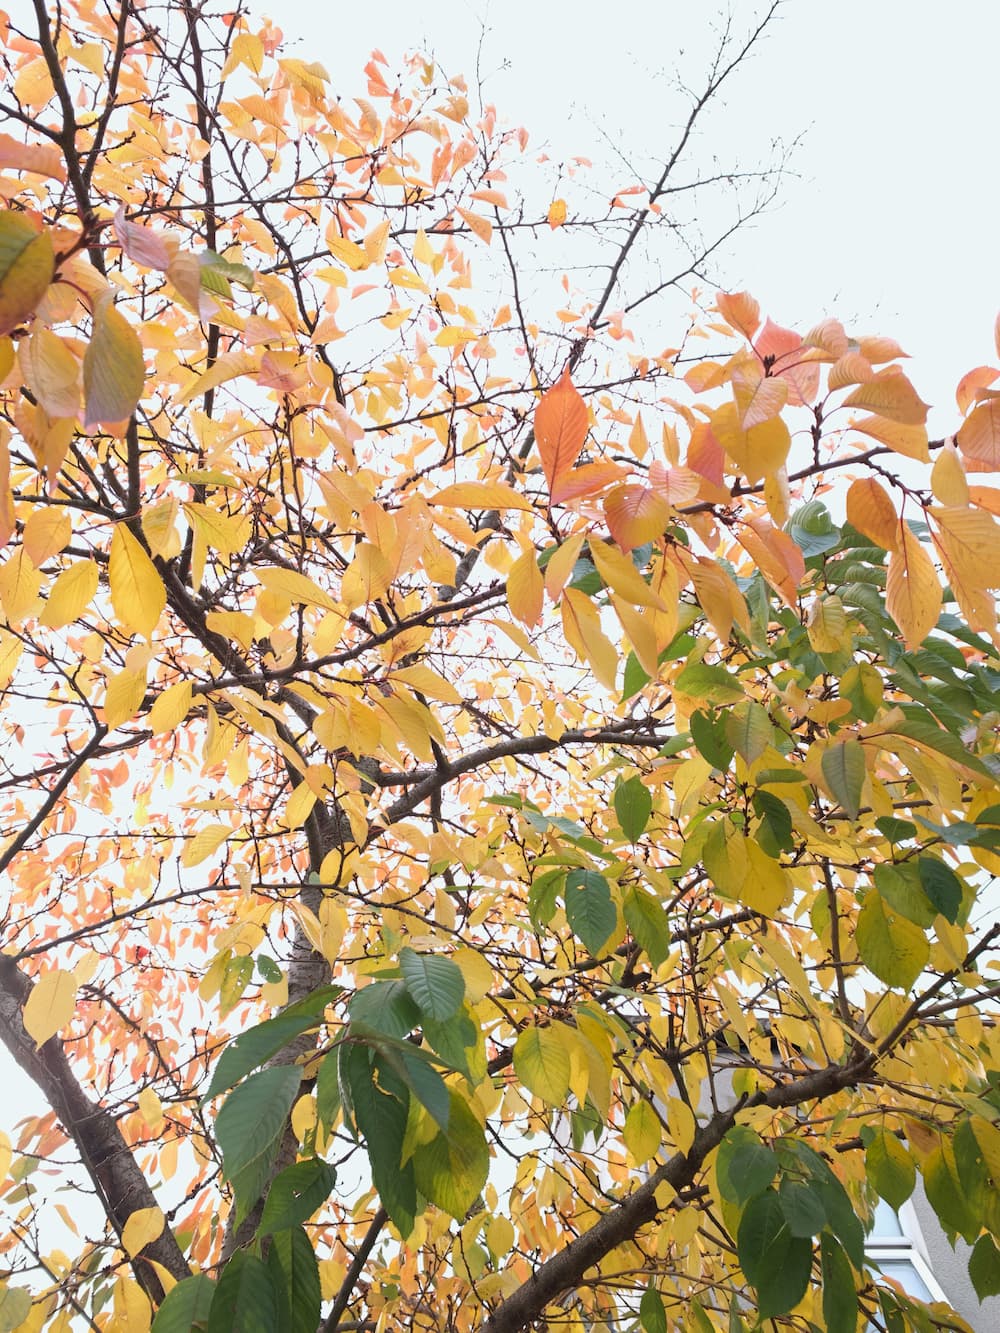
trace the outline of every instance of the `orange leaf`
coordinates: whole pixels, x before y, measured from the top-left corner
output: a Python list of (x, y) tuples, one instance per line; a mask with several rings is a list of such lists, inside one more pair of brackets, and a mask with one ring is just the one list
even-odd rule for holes
[(922, 425), (909, 425), (890, 420), (882, 416), (869, 416), (851, 421), (851, 428), (869, 436), (884, 444), (895, 452), (920, 462), (929, 462), (930, 458), (928, 447), (926, 427)]
[(589, 429), (589, 419), (586, 404), (573, 385), (567, 367), (557, 382), (543, 394), (536, 408), (534, 420), (535, 436), (545, 475), (551, 492), (556, 481), (572, 467), (581, 451)]
[(733, 375), (734, 394), (741, 428), (746, 432), (753, 427), (777, 417), (788, 401), (789, 385), (787, 379), (776, 377), (761, 377), (755, 380), (739, 372)]
[(720, 291), (716, 296), (716, 308), (729, 325), (743, 334), (749, 341), (756, 332), (760, 324), (760, 305), (748, 292), (725, 293)]
[(871, 381), (860, 386), (844, 400), (844, 406), (861, 408), (903, 425), (922, 426), (926, 421), (928, 407), (920, 398), (909, 379), (896, 367), (890, 367), (878, 373)]
[(956, 438), (957, 446), (965, 456), (976, 463), (985, 465), (985, 470), (1000, 470), (1000, 399), (992, 399), (977, 406), (959, 429)]
[(655, 540), (662, 535), (669, 519), (669, 506), (664, 498), (649, 488), (634, 484), (618, 485), (609, 493), (604, 502), (605, 517), (612, 536), (621, 549), (627, 552), (636, 547)]
[(623, 467), (611, 461), (598, 461), (573, 468), (564, 473), (557, 479), (552, 487), (551, 496), (552, 503), (566, 504), (572, 501), (605, 489), (613, 483), (628, 475)]
[(0, 133), (0, 168), (31, 172), (65, 181), (66, 171), (61, 150), (51, 145), (30, 145), (21, 143), (9, 135)]
[(937, 623), (942, 603), (942, 591), (932, 561), (915, 535), (903, 519), (899, 519), (897, 526), (898, 539), (888, 563), (886, 595), (886, 608), (899, 627), (908, 648), (918, 648)]
[(986, 388), (995, 381), (1000, 372), (994, 368), (986, 366), (979, 366), (968, 372), (962, 377), (956, 388), (956, 400), (960, 412), (964, 415), (977, 398), (979, 389)]
[(969, 500), (974, 504), (995, 514), (1000, 515), (1000, 489), (983, 486), (969, 486)]
[(805, 560), (801, 550), (792, 538), (761, 517), (740, 525), (736, 530), (736, 538), (752, 558), (763, 576), (779, 594), (788, 606), (794, 607), (805, 575)]
[(493, 227), (489, 220), (468, 210), (459, 208), (458, 213), (475, 235), (487, 245), (491, 243)]
[(895, 549), (898, 538), (898, 517), (889, 494), (875, 478), (865, 478), (854, 481), (847, 492), (846, 509), (848, 521), (860, 532), (876, 545), (890, 551)]
[(567, 213), (567, 205), (564, 199), (555, 199), (551, 204), (548, 211), (547, 218), (548, 224), (551, 228), (555, 229), (562, 225), (566, 221)]

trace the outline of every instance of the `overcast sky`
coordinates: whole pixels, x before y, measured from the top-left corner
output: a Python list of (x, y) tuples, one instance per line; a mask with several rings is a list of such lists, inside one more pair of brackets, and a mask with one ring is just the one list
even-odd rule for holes
[[(992, 329), (1000, 303), (1000, 190), (995, 160), (998, 111), (996, 60), (1000, 45), (999, 0), (840, 0), (786, 0), (754, 58), (729, 88), (697, 150), (707, 168), (715, 154), (749, 166), (767, 158), (772, 140), (801, 141), (772, 211), (736, 236), (717, 266), (725, 285), (750, 288), (777, 322), (805, 329), (826, 314), (838, 315), (852, 332), (894, 335), (915, 359), (909, 368), (922, 395), (936, 408), (930, 424), (937, 434), (955, 429), (953, 387), (964, 370), (995, 359)], [(609, 139), (636, 161), (650, 160), (668, 137), (678, 106), (669, 84), (676, 73), (698, 87), (715, 41), (713, 26), (725, 9), (713, 0), (574, 0), (381, 0), (378, 5), (318, 10), (313, 0), (285, 0), (263, 7), (299, 45), (295, 54), (324, 63), (343, 96), (364, 95), (363, 67), (371, 47), (380, 47), (394, 67), (405, 50), (429, 49), (449, 73), (484, 74), (486, 93), (504, 118), (530, 129), (532, 145), (560, 160), (578, 154), (607, 159)], [(767, 7), (752, 0), (731, 0), (734, 24), (745, 28)]]

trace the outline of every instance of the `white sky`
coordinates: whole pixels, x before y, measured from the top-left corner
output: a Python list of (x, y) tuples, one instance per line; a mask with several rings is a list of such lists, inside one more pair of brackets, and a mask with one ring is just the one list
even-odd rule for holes
[[(908, 368), (922, 397), (936, 408), (929, 423), (934, 434), (955, 430), (954, 385), (967, 368), (994, 361), (993, 322), (1000, 305), (1000, 250), (996, 242), (1000, 194), (995, 163), (998, 110), (996, 59), (1000, 44), (999, 0), (785, 0), (766, 40), (727, 92), (692, 160), (710, 170), (713, 153), (747, 167), (767, 158), (771, 141), (803, 138), (773, 210), (734, 237), (718, 264), (719, 278), (728, 288), (749, 288), (777, 322), (804, 330), (826, 314), (840, 317), (851, 332), (894, 336), (915, 359)], [(712, 0), (494, 0), (381, 0), (377, 5), (321, 8), (314, 0), (259, 4), (297, 44), (294, 55), (323, 62), (342, 96), (365, 95), (363, 68), (372, 47), (381, 47), (393, 69), (406, 50), (430, 50), (447, 72), (474, 79), (481, 35), (486, 94), (504, 118), (529, 129), (532, 145), (558, 161), (572, 156), (609, 157), (602, 131), (638, 163), (668, 139), (678, 106), (669, 88), (670, 75), (681, 70), (690, 86), (701, 85), (721, 5)], [(730, 0), (736, 26), (748, 25), (766, 6), (756, 0)]]

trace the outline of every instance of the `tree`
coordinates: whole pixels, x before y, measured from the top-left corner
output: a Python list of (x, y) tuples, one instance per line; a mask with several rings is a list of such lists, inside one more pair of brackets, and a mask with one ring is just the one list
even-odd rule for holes
[[(583, 169), (540, 207), (512, 193), (527, 141), (421, 58), (396, 81), (377, 52), (366, 69), (367, 98), (340, 102), (321, 67), (283, 54), (279, 32), (241, 8), (32, 3), (33, 26), (5, 21), (0, 158), (0, 459), (3, 868), (9, 884), (0, 957), (0, 1038), (52, 1108), (3, 1141), (4, 1328), (364, 1330), (679, 1329), (965, 1327), (950, 1311), (925, 1308), (864, 1264), (864, 1230), (878, 1196), (899, 1207), (920, 1178), (946, 1230), (970, 1242), (977, 1291), (1000, 1292), (1000, 1071), (991, 895), (1000, 846), (996, 633), (1000, 490), (976, 479), (1000, 468), (997, 369), (977, 367), (959, 385), (955, 438), (927, 441), (926, 411), (889, 338), (851, 336), (832, 318), (801, 334), (772, 323), (747, 293), (698, 295), (677, 347), (643, 325), (667, 295), (701, 286), (714, 241), (679, 240), (675, 210), (693, 189), (733, 188), (734, 225), (768, 198), (772, 173), (689, 174), (689, 144), (705, 110), (751, 54), (775, 7), (746, 35), (731, 31), (658, 174), (594, 186)], [(552, 298), (544, 274), (570, 257), (577, 277)], [(64, 1206), (55, 1180), (84, 1196)]]

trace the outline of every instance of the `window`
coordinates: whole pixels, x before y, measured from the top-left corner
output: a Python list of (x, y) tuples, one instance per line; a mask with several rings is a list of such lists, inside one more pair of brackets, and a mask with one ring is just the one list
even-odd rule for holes
[(947, 1299), (918, 1247), (921, 1241), (920, 1227), (911, 1205), (905, 1204), (898, 1214), (887, 1204), (880, 1200), (876, 1212), (873, 1227), (866, 1243), (866, 1258), (886, 1277), (895, 1281), (911, 1296), (924, 1301), (938, 1301)]

